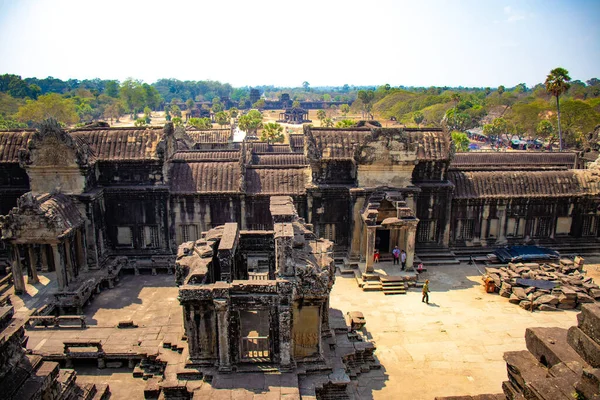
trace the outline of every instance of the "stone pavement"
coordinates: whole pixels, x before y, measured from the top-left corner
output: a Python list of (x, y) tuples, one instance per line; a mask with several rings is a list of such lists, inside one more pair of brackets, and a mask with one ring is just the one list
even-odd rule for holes
[[(375, 355), (383, 366), (382, 371), (372, 371), (359, 377), (357, 389), (361, 399), (432, 399), (436, 396), (469, 395), (488, 393), (500, 393), (502, 381), (507, 379), (506, 364), (503, 359), (504, 351), (525, 350), (525, 328), (530, 327), (568, 327), (576, 324), (577, 310), (550, 312), (528, 312), (496, 294), (486, 294), (478, 271), (474, 266), (462, 265), (431, 267), (420, 279), (430, 279), (430, 305), (422, 303), (420, 289), (410, 289), (406, 295), (386, 296), (380, 292), (364, 292), (358, 288), (354, 278), (338, 275), (331, 296), (330, 306), (344, 311), (361, 311), (366, 319), (365, 333), (374, 339), (377, 348)], [(595, 280), (600, 279), (598, 267), (586, 267)]]

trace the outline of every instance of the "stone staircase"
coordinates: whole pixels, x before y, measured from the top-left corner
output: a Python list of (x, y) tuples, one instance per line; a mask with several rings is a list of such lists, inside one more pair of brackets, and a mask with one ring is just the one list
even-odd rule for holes
[(381, 289), (385, 295), (406, 294), (406, 289), (403, 277), (385, 276), (380, 278), (381, 285)]
[(418, 258), (423, 264), (425, 267), (434, 266), (453, 265), (457, 265), (461, 263), (454, 252), (449, 250), (445, 248), (426, 248), (424, 249), (417, 249), (416, 253)]

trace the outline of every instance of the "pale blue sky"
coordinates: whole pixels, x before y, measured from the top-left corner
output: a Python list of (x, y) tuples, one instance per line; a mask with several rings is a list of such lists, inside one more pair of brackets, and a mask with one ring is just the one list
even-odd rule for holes
[(529, 86), (543, 81), (550, 70), (558, 66), (568, 69), (572, 78), (583, 80), (600, 76), (600, 1), (561, 1), (429, 0), (416, 1), (341, 0), (262, 1), (204, 0), (192, 1), (64, 0), (0, 0), (0, 73), (12, 73), (27, 77), (124, 79), (131, 76), (151, 83), (160, 78), (175, 78), (183, 80), (217, 80), (237, 86), (256, 85), (300, 86), (304, 80), (313, 85), (371, 85), (380, 84), (426, 86), (513, 86), (523, 81)]

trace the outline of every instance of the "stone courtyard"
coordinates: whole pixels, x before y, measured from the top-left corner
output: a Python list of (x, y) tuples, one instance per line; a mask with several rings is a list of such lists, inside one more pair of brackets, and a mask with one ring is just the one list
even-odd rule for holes
[[(381, 292), (363, 292), (352, 278), (337, 274), (330, 301), (330, 307), (345, 312), (361, 310), (367, 322), (362, 331), (377, 344), (375, 355), (383, 368), (359, 375), (354, 392), (361, 399), (432, 399), (437, 396), (470, 395), (501, 392), (501, 385), (507, 375), (503, 352), (525, 349), (525, 329), (529, 327), (568, 327), (576, 324), (577, 311), (529, 312), (510, 304), (506, 298), (485, 293), (478, 270), (474, 266), (462, 265), (431, 267), (423, 276), (431, 281), (430, 305), (422, 303), (419, 289), (411, 289), (404, 296), (386, 296)], [(173, 275), (125, 275), (114, 289), (101, 292), (85, 310), (88, 329), (29, 329), (27, 348), (39, 353), (62, 353), (64, 340), (101, 340), (106, 351), (114, 348), (131, 349), (159, 349), (161, 358), (168, 361), (166, 368), (177, 368), (178, 353), (162, 347), (163, 341), (182, 335), (183, 323)], [(77, 381), (83, 383), (108, 383), (111, 389), (111, 399), (143, 399), (146, 381), (134, 377), (126, 365), (112, 364), (99, 371), (96, 364), (76, 363)], [(249, 374), (236, 374), (236, 380), (221, 382), (223, 389), (213, 393), (224, 399), (282, 398), (282, 375)], [(116, 329), (116, 325), (123, 320), (132, 320), (139, 327), (134, 329)], [(587, 273), (596, 279), (600, 277), (599, 266), (588, 263)], [(26, 306), (15, 301), (15, 313), (26, 313)], [(27, 293), (33, 293), (32, 286), (27, 286)]]

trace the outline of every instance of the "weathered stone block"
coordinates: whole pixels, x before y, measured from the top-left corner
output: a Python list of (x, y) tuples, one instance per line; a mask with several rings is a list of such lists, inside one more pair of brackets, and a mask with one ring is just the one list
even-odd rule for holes
[(551, 367), (561, 362), (566, 363), (576, 361), (585, 367), (587, 364), (571, 346), (570, 347), (567, 341), (568, 330), (560, 328), (541, 328), (529, 328), (526, 330), (525, 337), (527, 349), (544, 365)]
[(567, 339), (570, 346), (591, 366), (595, 368), (600, 367), (600, 345), (593, 340), (583, 332), (580, 328), (574, 326), (570, 328), (569, 327)]
[(548, 370), (528, 351), (524, 350), (522, 351), (514, 351), (504, 353), (504, 360), (506, 361), (508, 376), (511, 383), (522, 390), (524, 387), (526, 382), (528, 381), (540, 379), (546, 377)]
[(597, 304), (587, 304), (582, 306), (581, 314), (580, 312), (577, 316), (579, 328), (587, 335), (591, 338), (597, 343), (600, 344), (600, 306)]
[(527, 383), (526, 387), (523, 393), (527, 399), (554, 400), (572, 400), (575, 391), (574, 382), (570, 382), (563, 378), (548, 378)]

